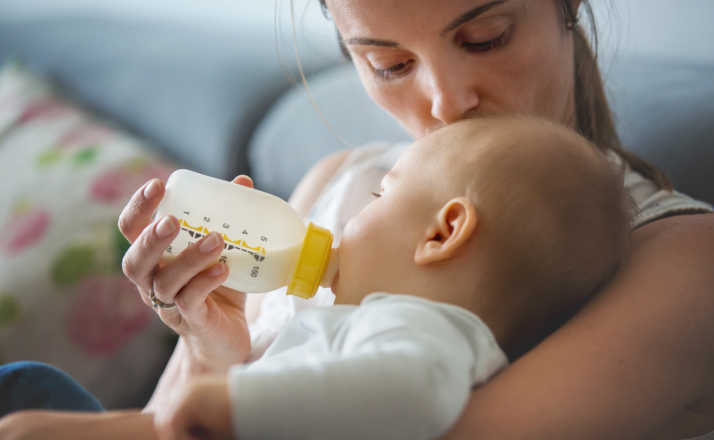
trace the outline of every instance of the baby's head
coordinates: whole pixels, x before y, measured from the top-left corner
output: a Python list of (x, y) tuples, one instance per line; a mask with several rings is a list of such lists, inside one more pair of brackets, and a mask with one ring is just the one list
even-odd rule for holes
[[(524, 117), (499, 117), (464, 121), (437, 131), (410, 146), (382, 182), (380, 197), (363, 209), (345, 228), (340, 248), (341, 255), (338, 280), (335, 284), (336, 303), (357, 303), (370, 292), (406, 293), (463, 306), (480, 315), (499, 337), (509, 338), (512, 332), (537, 331), (536, 326), (551, 326), (556, 316), (572, 311), (612, 274), (624, 255), (624, 247), (628, 241), (631, 209), (623, 186), (622, 173), (585, 139), (568, 129), (543, 120)], [(507, 321), (530, 321), (517, 329)]]

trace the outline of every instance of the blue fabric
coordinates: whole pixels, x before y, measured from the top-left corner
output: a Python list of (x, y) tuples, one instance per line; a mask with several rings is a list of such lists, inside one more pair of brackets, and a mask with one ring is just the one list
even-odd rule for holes
[(36, 362), (16, 362), (0, 366), (0, 417), (12, 412), (27, 409), (49, 409), (73, 411), (102, 411), (103, 407), (97, 399), (67, 374), (49, 365)]

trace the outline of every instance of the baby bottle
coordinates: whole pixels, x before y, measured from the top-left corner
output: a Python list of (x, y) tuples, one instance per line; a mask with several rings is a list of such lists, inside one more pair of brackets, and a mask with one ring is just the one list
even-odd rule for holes
[(188, 246), (212, 232), (217, 232), (223, 237), (224, 247), (219, 260), (229, 266), (229, 276), (223, 285), (243, 292), (256, 293), (269, 291), (288, 285), (287, 293), (309, 299), (313, 296), (320, 284), (329, 286), (336, 271), (336, 255), (331, 256), (332, 233), (311, 223), (306, 226), (301, 218), (285, 201), (271, 194), (187, 170), (181, 169), (172, 173), (167, 181), (165, 195), (157, 210), (157, 216), (174, 215), (180, 224), (180, 232), (164, 253), (167, 258), (175, 257)]

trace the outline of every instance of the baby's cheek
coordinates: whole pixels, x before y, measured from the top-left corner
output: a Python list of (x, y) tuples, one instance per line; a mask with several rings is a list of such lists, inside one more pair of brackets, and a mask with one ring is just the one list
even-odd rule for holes
[(344, 228), (341, 240), (341, 244), (345, 244), (349, 246), (351, 243), (358, 242), (365, 239), (369, 233), (369, 217), (361, 214), (350, 219)]

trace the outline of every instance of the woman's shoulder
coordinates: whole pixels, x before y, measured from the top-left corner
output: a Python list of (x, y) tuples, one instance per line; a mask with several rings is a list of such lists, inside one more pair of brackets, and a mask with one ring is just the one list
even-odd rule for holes
[(710, 204), (693, 198), (677, 191), (660, 188), (656, 183), (630, 168), (616, 153), (611, 152), (608, 156), (613, 162), (624, 168), (624, 185), (636, 208), (633, 220), (633, 230), (662, 218), (684, 214), (709, 213), (714, 212), (714, 208)]

